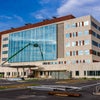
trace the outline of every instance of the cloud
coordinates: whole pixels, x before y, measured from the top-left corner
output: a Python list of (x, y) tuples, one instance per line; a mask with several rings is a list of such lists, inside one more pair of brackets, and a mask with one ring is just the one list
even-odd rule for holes
[(39, 19), (44, 19), (43, 15), (42, 14), (38, 14), (34, 16), (36, 17), (34, 18)]
[(100, 0), (80, 0), (82, 1), (76, 0), (68, 0), (66, 1), (64, 0), (62, 4), (58, 9), (57, 7), (57, 12), (58, 16), (61, 16), (69, 14), (74, 14), (80, 16), (80, 15), (91, 14), (92, 13), (93, 15), (93, 11), (95, 13), (98, 13), (97, 10), (100, 9), (100, 6), (99, 8), (100, 5), (97, 7), (97, 5), (99, 1)]
[(18, 27), (24, 24), (25, 22), (22, 17), (21, 17), (17, 15), (8, 16), (4, 15), (1, 15), (0, 18), (3, 20), (0, 20), (0, 31), (6, 30), (11, 28), (12, 27)]
[(23, 18), (17, 15), (13, 15), (15, 19), (19, 20), (20, 22), (24, 22)]
[(0, 19), (9, 19), (7, 20), (12, 19), (12, 17), (4, 15), (2, 15), (1, 14)]
[(49, 10), (50, 9), (42, 9), (38, 11), (30, 14), (36, 19), (43, 19), (50, 18), (51, 14), (52, 15)]
[(15, 15), (9, 16), (5, 15), (1, 15), (0, 18), (2, 20), (6, 20), (4, 19), (9, 20), (17, 20), (21, 22), (24, 22), (23, 18), (21, 16)]

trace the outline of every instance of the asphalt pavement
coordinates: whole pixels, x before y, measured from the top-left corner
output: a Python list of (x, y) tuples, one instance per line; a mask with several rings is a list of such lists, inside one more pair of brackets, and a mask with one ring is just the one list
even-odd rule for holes
[[(79, 93), (83, 96), (77, 97), (72, 97), (56, 96), (48, 95), (48, 91), (40, 91), (28, 89), (22, 89), (6, 90), (0, 91), (0, 100), (100, 100), (100, 96), (97, 96), (93, 95), (93, 91), (95, 90), (95, 86), (91, 87), (85, 88), (84, 89), (79, 91), (73, 90), (73, 92), (78, 93)], [(25, 82), (26, 83), (31, 83), (43, 85), (58, 85), (69, 86), (67, 85), (72, 86), (79, 86), (79, 87), (87, 85), (94, 84), (100, 81), (98, 80), (94, 80), (88, 81), (84, 83), (66, 84), (68, 83), (64, 84), (57, 84), (56, 81), (58, 80), (35, 80), (37, 81)], [(2, 83), (0, 79), (0, 85), (2, 85), (6, 83), (9, 83), (10, 85), (13, 84), (21, 84), (21, 82), (12, 82), (5, 80), (7, 81), (3, 80)]]

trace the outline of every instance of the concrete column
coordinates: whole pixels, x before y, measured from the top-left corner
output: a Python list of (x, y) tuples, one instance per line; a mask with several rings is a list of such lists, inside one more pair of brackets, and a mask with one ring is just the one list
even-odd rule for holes
[(17, 77), (19, 77), (19, 68), (17, 66)]
[(44, 71), (43, 74), (42, 76), (44, 76)]
[(23, 75), (22, 75), (24, 78), (24, 67), (23, 70)]

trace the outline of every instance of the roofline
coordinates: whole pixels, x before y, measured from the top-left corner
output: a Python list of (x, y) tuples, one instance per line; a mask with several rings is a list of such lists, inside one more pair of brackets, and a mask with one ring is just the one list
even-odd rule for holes
[(7, 30), (0, 32), (0, 34), (5, 34), (9, 33), (23, 30), (37, 27), (45, 25), (54, 23), (62, 21), (72, 19), (76, 17), (72, 15), (68, 15), (66, 16), (65, 16), (57, 18), (56, 17), (52, 19), (48, 20), (44, 20), (44, 21), (33, 24), (28, 24), (24, 26), (16, 28), (13, 28), (9, 30)]

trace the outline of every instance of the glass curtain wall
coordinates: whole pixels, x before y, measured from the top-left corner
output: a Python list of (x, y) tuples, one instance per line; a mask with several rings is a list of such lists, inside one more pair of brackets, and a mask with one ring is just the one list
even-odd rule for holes
[[(45, 26), (32, 29), (22, 31), (18, 32), (15, 32), (11, 34), (9, 34), (9, 47), (8, 56), (10, 57), (15, 53), (21, 49), (29, 43), (31, 43), (31, 45), (30, 45), (23, 50), (7, 62), (13, 63), (11, 62), (30, 62), (34, 61), (49, 60), (55, 60), (57, 55), (56, 56), (57, 52), (56, 50), (57, 48), (56, 33), (56, 25), (54, 24), (46, 26)], [(39, 47), (35, 47), (32, 45), (37, 44), (40, 46), (40, 47), (43, 54), (43, 60), (41, 54)]]

